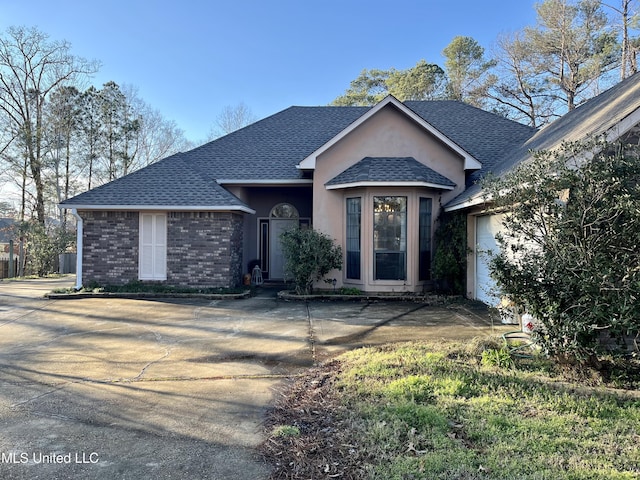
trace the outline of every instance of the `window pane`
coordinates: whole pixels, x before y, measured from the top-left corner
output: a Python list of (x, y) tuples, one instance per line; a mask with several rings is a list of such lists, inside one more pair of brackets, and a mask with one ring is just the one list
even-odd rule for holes
[(385, 196), (375, 196), (374, 201), (374, 279), (401, 280), (406, 280), (406, 256), (407, 208), (407, 197)]
[(432, 204), (432, 199), (428, 198), (420, 198), (419, 213), (419, 280), (427, 280), (430, 278), (431, 260), (431, 226)]
[(361, 198), (348, 198), (346, 202), (347, 215), (346, 234), (346, 276), (350, 279), (361, 279)]

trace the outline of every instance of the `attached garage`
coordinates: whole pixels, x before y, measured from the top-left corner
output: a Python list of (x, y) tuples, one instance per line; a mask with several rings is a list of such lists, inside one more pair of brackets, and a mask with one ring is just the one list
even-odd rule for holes
[(502, 224), (503, 214), (496, 215), (475, 216), (475, 221), (475, 273), (473, 294), (474, 298), (492, 306), (498, 305), (500, 299), (495, 290), (495, 282), (490, 275), (488, 263), (489, 263), (488, 252), (497, 252), (499, 249), (496, 239), (496, 235), (502, 228)]

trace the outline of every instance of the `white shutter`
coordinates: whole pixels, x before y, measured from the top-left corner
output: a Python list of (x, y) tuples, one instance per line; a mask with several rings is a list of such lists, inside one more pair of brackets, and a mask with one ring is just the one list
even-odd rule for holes
[(166, 280), (166, 250), (167, 224), (166, 215), (162, 214), (159, 214), (155, 216), (154, 243), (154, 278), (161, 280)]
[(166, 280), (166, 237), (167, 223), (165, 214), (149, 213), (140, 213), (139, 271), (139, 279), (144, 280)]

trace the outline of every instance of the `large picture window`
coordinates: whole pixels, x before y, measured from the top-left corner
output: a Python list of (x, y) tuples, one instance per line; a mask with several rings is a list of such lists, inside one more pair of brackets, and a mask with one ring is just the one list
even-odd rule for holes
[(406, 280), (407, 222), (407, 197), (401, 196), (374, 196), (374, 279), (379, 280)]
[(139, 252), (139, 279), (144, 280), (166, 280), (167, 263), (166, 259), (167, 251), (167, 218), (166, 214), (145, 213), (140, 213)]
[(430, 280), (431, 260), (431, 233), (432, 211), (432, 199), (428, 198), (420, 198), (419, 205), (419, 280)]
[(346, 277), (349, 279), (361, 279), (361, 198), (348, 198), (346, 202)]

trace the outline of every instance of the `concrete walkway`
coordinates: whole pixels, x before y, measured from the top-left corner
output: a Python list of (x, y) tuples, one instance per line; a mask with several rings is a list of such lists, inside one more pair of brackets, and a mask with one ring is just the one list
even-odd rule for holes
[(290, 376), (327, 357), (357, 346), (423, 339), (468, 338), (490, 334), (492, 329), (484, 310), (466, 306), (439, 308), (404, 302), (318, 302), (302, 303), (277, 301), (269, 291), (247, 300), (142, 300), (108, 299), (44, 300), (43, 294), (57, 287), (74, 284), (71, 278), (0, 283), (0, 478), (23, 479), (139, 479), (143, 478), (248, 479), (268, 478), (270, 469), (254, 451), (261, 441), (261, 420), (279, 385)]

